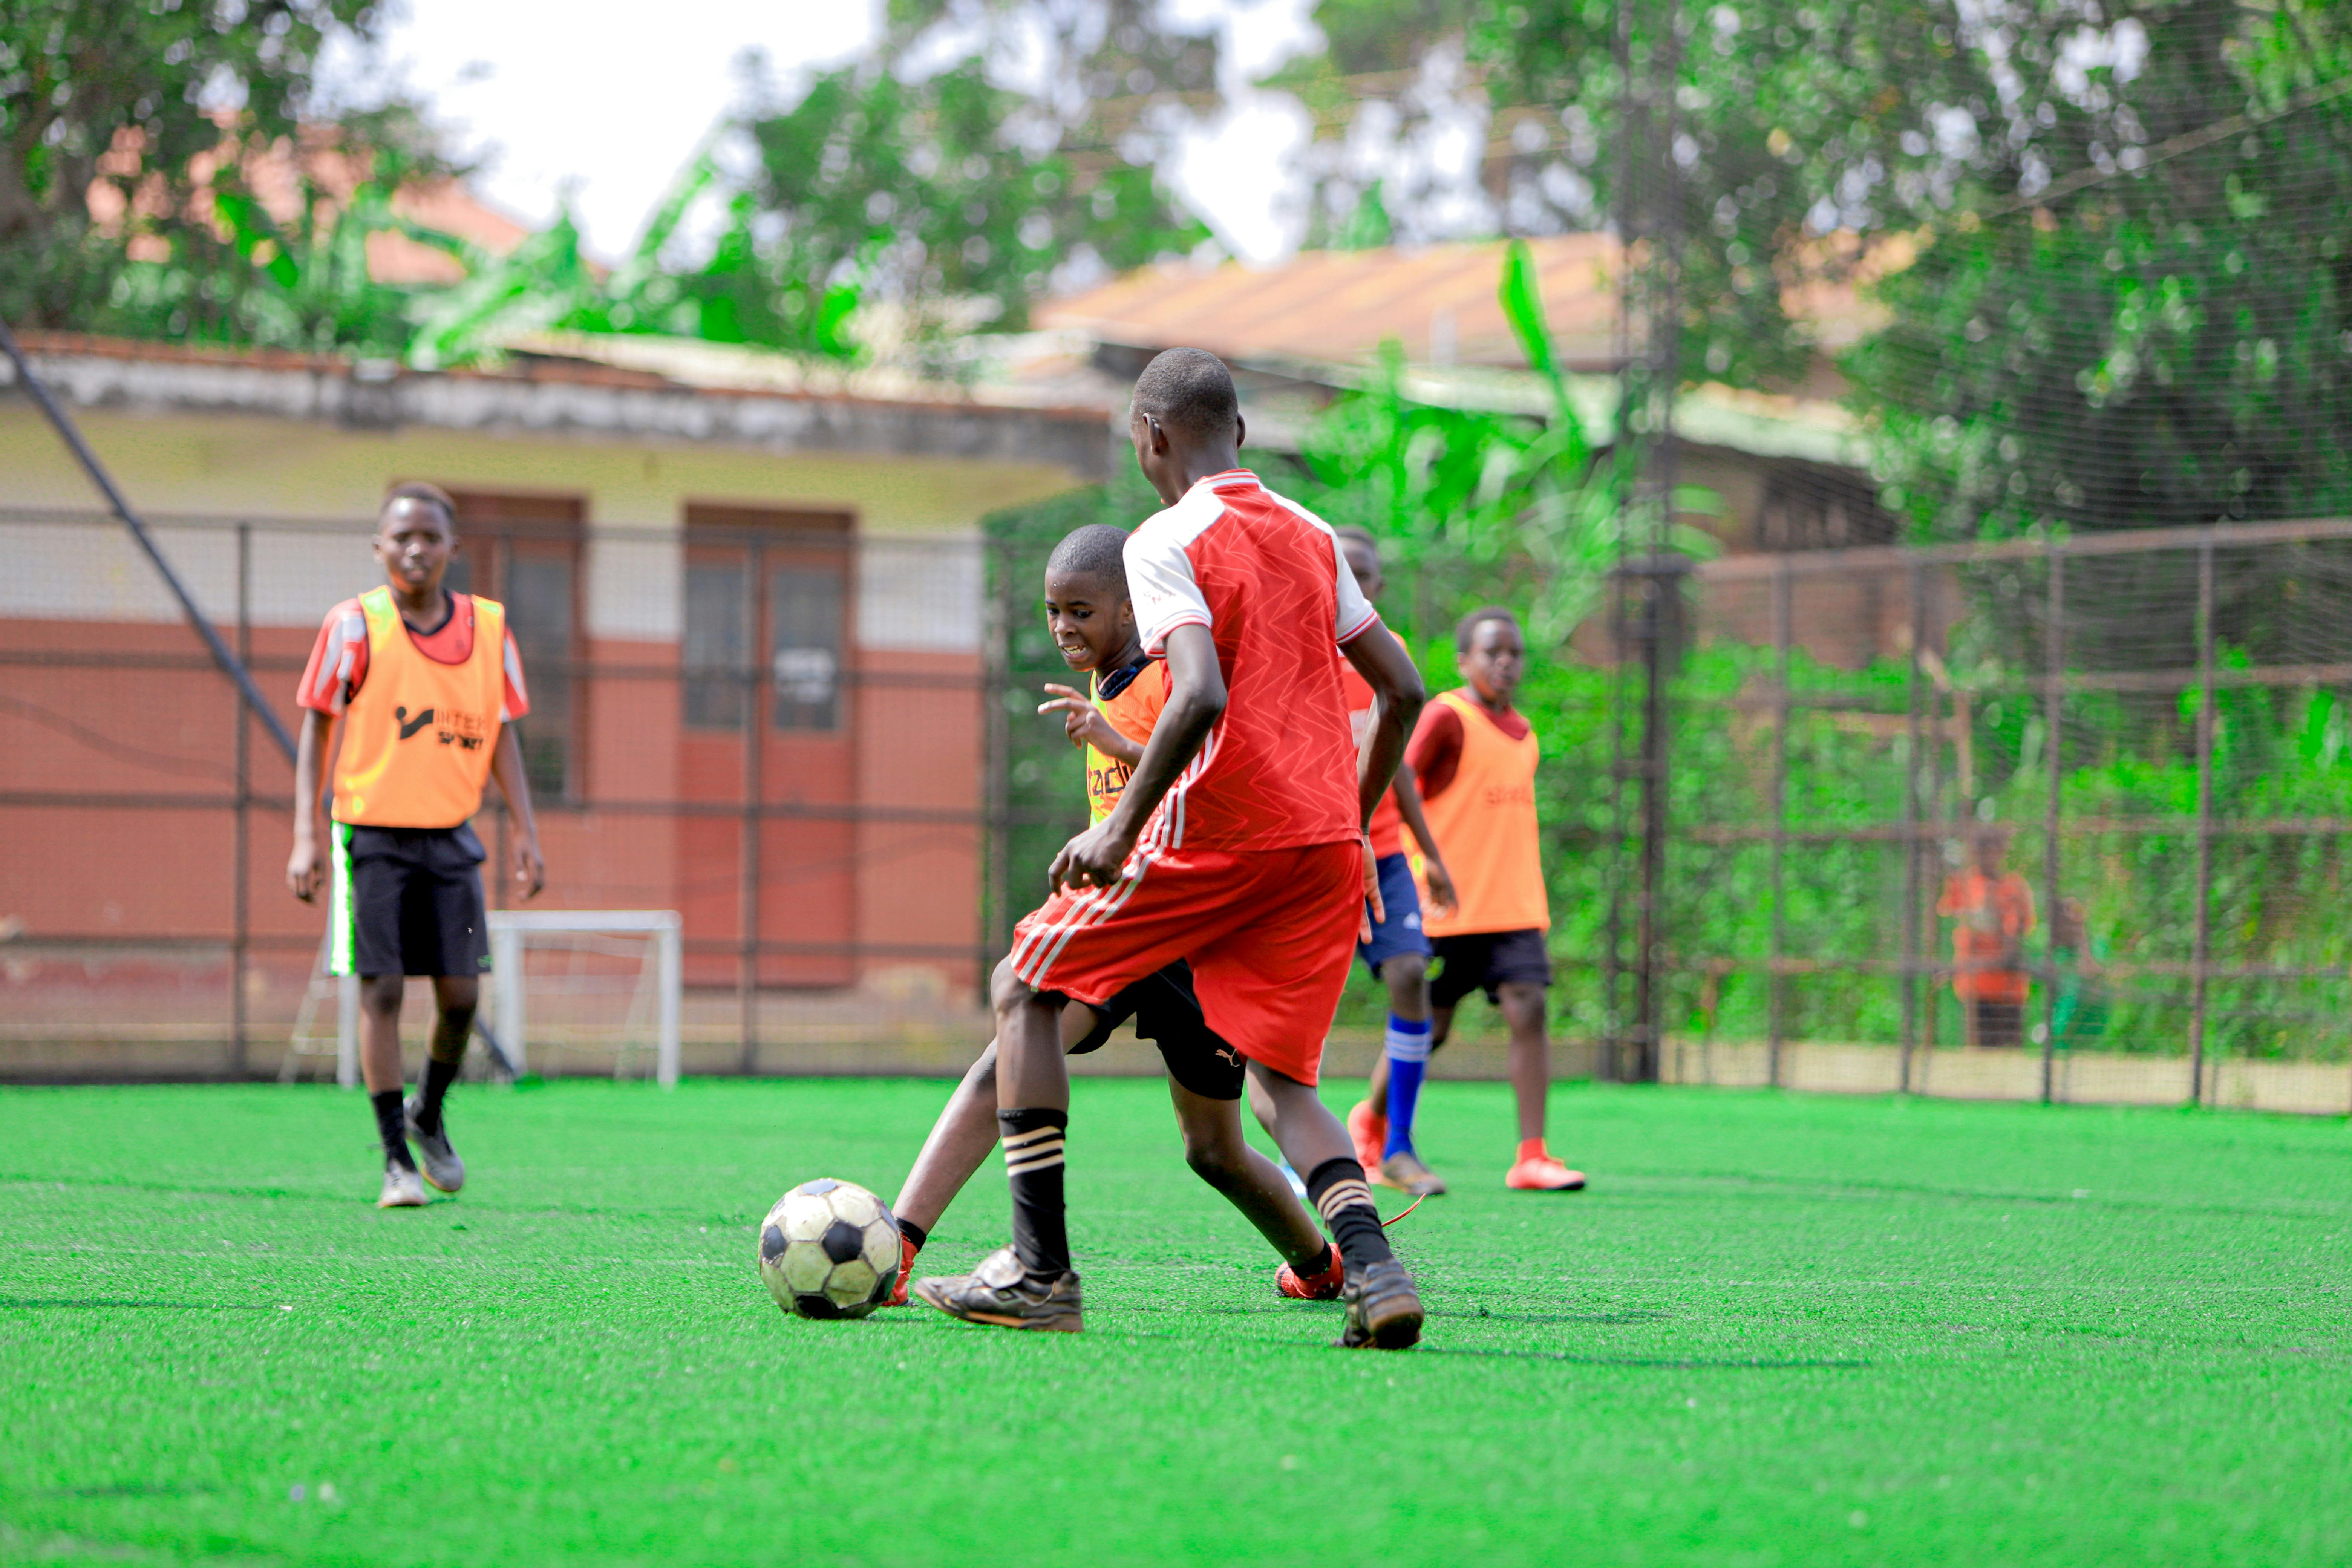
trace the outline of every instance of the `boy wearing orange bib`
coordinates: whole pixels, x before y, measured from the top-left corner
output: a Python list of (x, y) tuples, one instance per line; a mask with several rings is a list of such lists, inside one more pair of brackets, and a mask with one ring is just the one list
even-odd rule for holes
[[(386, 501), (373, 546), (388, 583), (334, 608), (323, 623), (297, 700), (306, 711), (297, 755), (295, 833), (287, 881), (298, 899), (312, 902), (323, 880), (330, 887), (331, 973), (362, 979), (361, 1058), (386, 1159), (379, 1207), (422, 1206), (425, 1183), (455, 1194), (466, 1177), (442, 1121), (443, 1100), (461, 1064), (489, 955), (479, 864), (485, 853), (470, 825), (487, 781), (495, 778), (515, 819), (513, 877), (522, 898), (535, 897), (545, 880), (531, 803), (511, 722), (528, 710), (520, 662), (499, 604), (441, 587), (456, 542), (452, 500), (430, 484), (399, 485)], [(439, 1014), (419, 1095), (404, 1104), (398, 1024), (407, 974), (433, 976)], [(336, 719), (330, 850), (322, 858), (316, 819), (322, 764)], [(407, 1146), (413, 1140), (425, 1161), (422, 1174)]]
[[(1582, 1188), (1585, 1177), (1551, 1156), (1544, 1141), (1549, 1060), (1545, 1016), (1551, 974), (1546, 938), (1549, 922), (1534, 790), (1539, 747), (1530, 727), (1511, 703), (1525, 669), (1524, 637), (1511, 611), (1493, 605), (1472, 612), (1456, 628), (1457, 654), (1467, 687), (1439, 694), (1427, 704), (1407, 752), (1430, 828), (1442, 849), (1454, 898), (1451, 909), (1431, 908), (1424, 923), (1439, 966), (1431, 984), (1433, 1051), (1448, 1039), (1455, 1008), (1471, 992), (1481, 989), (1502, 1012), (1510, 1034), (1509, 1064), (1517, 1112), (1519, 1144), (1506, 1185), (1516, 1190), (1559, 1191)], [(1375, 1072), (1370, 1102), (1374, 1117), (1411, 1116), (1411, 1107), (1390, 1091), (1392, 1071), (1385, 1058)]]

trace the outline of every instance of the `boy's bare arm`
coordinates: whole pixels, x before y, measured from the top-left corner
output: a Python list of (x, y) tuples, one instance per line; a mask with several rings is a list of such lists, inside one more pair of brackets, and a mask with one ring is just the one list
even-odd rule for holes
[(334, 721), (332, 715), (306, 708), (298, 740), (295, 776), (293, 845), (287, 870), (288, 886), (298, 899), (312, 902), (323, 878), (318, 824), (321, 763), (326, 740)]
[(1403, 820), (1423, 852), (1423, 874), (1433, 906), (1440, 914), (1450, 914), (1456, 906), (1456, 896), (1440, 851), (1427, 821), (1412, 767), (1401, 765), (1396, 771), (1393, 787)]
[(1049, 868), (1049, 886), (1108, 886), (1117, 881), (1146, 820), (1192, 760), (1226, 707), (1228, 696), (1211, 631), (1204, 625), (1186, 624), (1169, 632), (1165, 654), (1171, 687), (1168, 701), (1115, 807), (1104, 822), (1069, 840)]
[(493, 757), (491, 773), (516, 823), (512, 845), (512, 877), (522, 900), (536, 898), (545, 883), (545, 868), (538, 840), (535, 817), (528, 780), (512, 725), (502, 725)]
[[(1395, 780), (1407, 742), (1425, 700), (1425, 690), (1416, 667), (1395, 637), (1383, 635), (1359, 635), (1342, 647), (1345, 657), (1372, 689), (1376, 701), (1374, 722), (1360, 754), (1360, 824), (1368, 826), (1379, 802)], [(1419, 816), (1417, 797), (1413, 812)]]

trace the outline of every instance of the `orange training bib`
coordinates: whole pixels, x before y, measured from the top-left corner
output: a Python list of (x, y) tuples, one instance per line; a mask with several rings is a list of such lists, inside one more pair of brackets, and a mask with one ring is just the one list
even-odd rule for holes
[(417, 650), (386, 587), (378, 586), (358, 600), (368, 623), (369, 659), (366, 679), (345, 710), (334, 777), (332, 817), (338, 822), (377, 826), (446, 828), (462, 825), (477, 813), (497, 744), (503, 698), (505, 632), (501, 605), (474, 596), (474, 637), (470, 655), (461, 665), (442, 664)]
[[(1517, 741), (1505, 735), (1473, 697), (1455, 689), (1434, 699), (1455, 709), (1463, 729), (1463, 748), (1454, 778), (1435, 798), (1424, 801), (1424, 813), (1454, 883), (1458, 905), (1451, 916), (1437, 915), (1424, 882), (1421, 888), (1425, 931), (1431, 938), (1549, 927), (1549, 904), (1542, 872), (1534, 787), (1539, 748), (1533, 730)], [(1422, 878), (1421, 857), (1412, 856), (1417, 881)]]

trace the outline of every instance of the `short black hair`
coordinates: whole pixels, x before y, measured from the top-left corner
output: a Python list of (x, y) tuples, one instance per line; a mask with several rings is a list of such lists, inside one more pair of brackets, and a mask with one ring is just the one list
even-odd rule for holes
[(441, 510), (446, 525), (454, 533), (457, 526), (456, 507), (453, 498), (438, 486), (421, 481), (411, 481), (395, 485), (386, 495), (383, 509), (388, 510), (394, 503), (403, 500), (412, 500), (432, 505)]
[(1217, 436), (1232, 432), (1238, 419), (1238, 397), (1228, 368), (1216, 355), (1196, 348), (1172, 348), (1159, 354), (1145, 368), (1135, 384), (1132, 400), (1135, 410), (1158, 418), (1163, 426), (1177, 426), (1196, 434)]
[(1122, 597), (1128, 593), (1122, 550), (1129, 537), (1127, 531), (1110, 524), (1097, 523), (1082, 526), (1066, 536), (1054, 549), (1046, 566), (1047, 573), (1092, 577), (1115, 589)]
[(1457, 653), (1468, 652), (1479, 626), (1485, 623), (1499, 621), (1510, 625), (1516, 631), (1520, 629), (1516, 614), (1507, 607), (1490, 605), (1474, 610), (1458, 621), (1455, 635)]
[(1342, 525), (1332, 530), (1339, 541), (1357, 542), (1371, 550), (1377, 559), (1381, 553), (1379, 541), (1370, 529), (1358, 525)]

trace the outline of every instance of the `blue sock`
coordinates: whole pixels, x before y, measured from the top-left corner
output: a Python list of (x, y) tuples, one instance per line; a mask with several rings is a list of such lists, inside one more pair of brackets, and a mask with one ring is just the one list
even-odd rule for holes
[(1413, 1150), (1412, 1129), (1417, 1100), (1430, 1050), (1431, 1022), (1424, 1020), (1406, 1020), (1391, 1013), (1388, 1018), (1384, 1053), (1390, 1065), (1387, 1131), (1382, 1158)]

